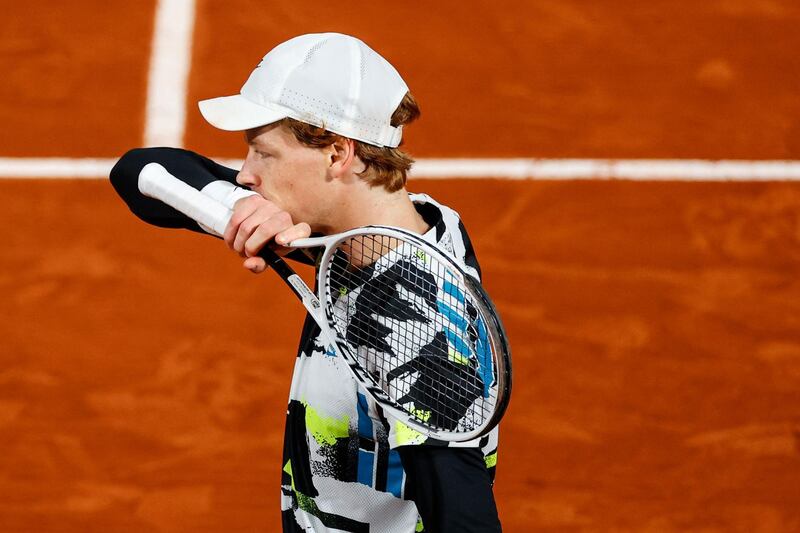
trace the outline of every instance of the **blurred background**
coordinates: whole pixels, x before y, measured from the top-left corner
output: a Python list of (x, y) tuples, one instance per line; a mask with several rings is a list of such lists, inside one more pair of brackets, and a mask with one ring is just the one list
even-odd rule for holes
[[(361, 38), (396, 65), (420, 103), (424, 116), (405, 131), (405, 149), (421, 159), (492, 159), (501, 169), (511, 158), (639, 162), (643, 176), (515, 179), (489, 169), (483, 177), (412, 178), (409, 190), (427, 193), (461, 212), (512, 343), (515, 377), (513, 401), (502, 427), (495, 491), (505, 531), (800, 532), (800, 172), (800, 5), (790, 0), (617, 0), (443, 1), (426, 3), (213, 0), (0, 2), (0, 217), (7, 230), (0, 268), (0, 532), (84, 532), (278, 531), (282, 428), (302, 309), (275, 276), (254, 277), (214, 238), (148, 227), (127, 211), (104, 177), (109, 165), (129, 148), (152, 144), (181, 145), (219, 159), (243, 158), (243, 138), (208, 127), (196, 110), (196, 100), (236, 93), (260, 58), (277, 43), (301, 33), (338, 30)], [(679, 172), (656, 181), (647, 178), (648, 160), (672, 162), (735, 160), (745, 171), (709, 179)], [(787, 170), (767, 180), (747, 168), (762, 162)]]

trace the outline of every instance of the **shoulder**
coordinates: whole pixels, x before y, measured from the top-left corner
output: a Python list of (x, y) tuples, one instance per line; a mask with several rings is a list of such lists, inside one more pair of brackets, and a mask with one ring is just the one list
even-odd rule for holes
[(481, 270), (471, 241), (465, 225), (458, 212), (454, 209), (437, 201), (427, 194), (421, 193), (409, 193), (410, 198), (417, 209), (432, 228), (424, 237), (446, 251), (470, 274), (480, 281)]

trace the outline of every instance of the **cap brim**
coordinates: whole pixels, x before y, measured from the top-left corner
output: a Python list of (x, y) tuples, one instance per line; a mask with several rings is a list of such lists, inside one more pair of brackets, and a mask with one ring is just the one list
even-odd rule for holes
[(253, 102), (239, 94), (235, 95), (215, 98), (198, 102), (199, 109), (205, 120), (215, 127), (227, 131), (240, 131), (267, 125), (287, 117), (289, 109), (285, 110), (278, 106), (266, 107)]

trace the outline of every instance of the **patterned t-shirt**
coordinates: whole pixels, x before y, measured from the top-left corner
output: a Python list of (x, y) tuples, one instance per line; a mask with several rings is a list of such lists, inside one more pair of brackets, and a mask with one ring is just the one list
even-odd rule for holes
[[(285, 437), (282, 498), (285, 531), (367, 531), (391, 533), (408, 533), (422, 530), (415, 503), (404, 498), (405, 474), (396, 448), (409, 445), (481, 447), (486, 464), (493, 472), (497, 454), (497, 428), (481, 439), (459, 443), (448, 443), (428, 438), (398, 421), (386, 416), (353, 377), (346, 362), (327, 347), (315, 322), (307, 317), (302, 336), (291, 387)], [(423, 238), (448, 252), (469, 273), (478, 279), (480, 272), (470, 241), (457, 213), (424, 194), (411, 194), (410, 198), (431, 227)]]

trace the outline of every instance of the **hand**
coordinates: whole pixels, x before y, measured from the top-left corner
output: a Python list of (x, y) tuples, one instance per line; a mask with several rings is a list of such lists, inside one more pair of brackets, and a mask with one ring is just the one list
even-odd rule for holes
[[(245, 259), (243, 266), (254, 273), (260, 273), (266, 270), (266, 264), (264, 260), (256, 255), (269, 241), (273, 240), (279, 245), (284, 245), (296, 239), (308, 237), (311, 229), (307, 223), (294, 223), (290, 214), (282, 209), (274, 203), (258, 195), (253, 195), (239, 200), (234, 204), (234, 211), (223, 236), (227, 245)], [(292, 249), (279, 247), (275, 251), (283, 256)]]

